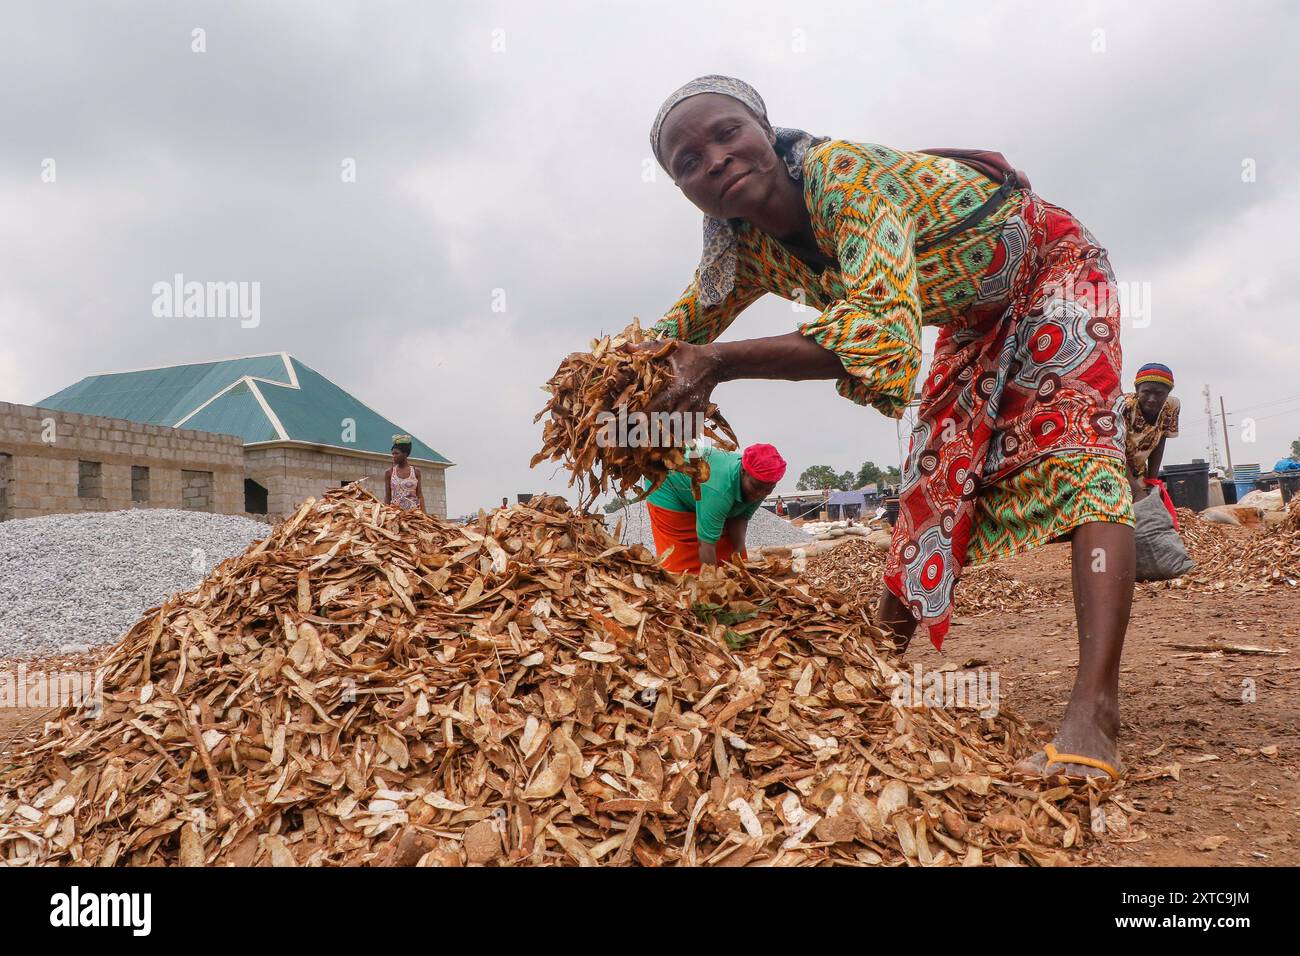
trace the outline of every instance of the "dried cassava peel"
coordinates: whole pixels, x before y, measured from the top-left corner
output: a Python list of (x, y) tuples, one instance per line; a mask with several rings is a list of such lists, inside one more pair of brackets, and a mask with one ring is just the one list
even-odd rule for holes
[(1216, 591), (1231, 587), (1250, 589), (1267, 589), (1273, 586), (1300, 587), (1300, 496), (1292, 500), (1283, 522), (1257, 530), (1207, 521), (1189, 509), (1178, 509), (1180, 534), (1188, 551), (1197, 563), (1196, 567), (1183, 578), (1146, 587), (1184, 587), (1200, 591)]
[[(869, 605), (879, 597), (884, 566), (887, 555), (885, 551), (860, 539), (850, 539), (807, 558), (805, 577), (816, 585)], [(970, 615), (996, 611), (1011, 611), (1040, 606), (1048, 599), (1040, 589), (1010, 576), (995, 566), (981, 565), (964, 569), (955, 593), (954, 609), (958, 615)]]
[(385, 506), (354, 484), (311, 501), (245, 554), (223, 562), (199, 587), (146, 614), (103, 662), (104, 715), (61, 709), (37, 737), (15, 747), (0, 770), (0, 861), (8, 864), (193, 865), (1001, 865), (1066, 863), (1091, 839), (1089, 802), (1106, 797), (1092, 786), (1044, 788), (1006, 780), (1013, 761), (1031, 750), (1024, 725), (1006, 710), (988, 720), (969, 710), (909, 709), (890, 701), (896, 664), (862, 609), (801, 582), (786, 564), (724, 568), (697, 579), (670, 575), (643, 546), (618, 546), (595, 515), (573, 513), (561, 499), (546, 497), (486, 515), (469, 527)]
[[(675, 419), (653, 432), (659, 419), (641, 418), (651, 400), (672, 383), (673, 375), (668, 357), (678, 345), (677, 340), (649, 337), (636, 321), (621, 333), (593, 340), (590, 353), (576, 353), (565, 359), (545, 387), (552, 397), (533, 421), (545, 418), (542, 449), (532, 458), (531, 467), (547, 460), (561, 461), (571, 473), (570, 485), (577, 485), (584, 506), (612, 490), (620, 496), (639, 501), (650, 492), (637, 484), (647, 478), (656, 489), (672, 470), (689, 474), (696, 499), (700, 498), (699, 485), (710, 477), (707, 457), (688, 458), (685, 453), (688, 442), (706, 437), (721, 449), (735, 450), (738, 439), (713, 403), (707, 407), (702, 434), (694, 434), (693, 424)], [(622, 434), (605, 423), (623, 421)]]

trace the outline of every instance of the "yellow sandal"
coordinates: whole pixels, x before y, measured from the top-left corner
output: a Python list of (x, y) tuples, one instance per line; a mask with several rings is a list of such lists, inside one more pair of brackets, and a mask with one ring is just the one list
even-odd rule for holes
[(1078, 775), (1062, 774), (1053, 774), (1046, 769), (1052, 764), (1075, 764), (1091, 767), (1102, 770), (1113, 780), (1120, 780), (1121, 773), (1111, 764), (1102, 760), (1081, 755), (1059, 753), (1052, 743), (1047, 743), (1043, 749), (1048, 759), (1044, 765), (1045, 774), (1051, 776), (1064, 776), (1068, 778), (1087, 779)]

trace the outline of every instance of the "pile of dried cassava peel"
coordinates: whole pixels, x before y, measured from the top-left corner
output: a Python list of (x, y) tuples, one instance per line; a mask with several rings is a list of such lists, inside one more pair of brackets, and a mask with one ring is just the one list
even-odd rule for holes
[[(879, 597), (887, 551), (859, 539), (851, 539), (808, 557), (804, 577), (816, 586), (825, 588), (868, 606)], [(1047, 600), (1047, 595), (1032, 585), (1014, 578), (991, 564), (966, 568), (956, 588), (954, 610), (958, 615), (972, 615), (995, 611), (1009, 611), (1040, 606)]]
[(1186, 549), (1197, 565), (1184, 576), (1170, 581), (1141, 583), (1139, 587), (1151, 590), (1184, 589), (1199, 591), (1218, 591), (1231, 588), (1266, 590), (1275, 585), (1300, 586), (1300, 507), (1293, 501), (1283, 522), (1253, 528), (1210, 521), (1190, 509), (1178, 508), (1179, 533)]
[(1188, 550), (1197, 562), (1197, 566), (1181, 581), (1181, 585), (1197, 590), (1217, 590), (1229, 587), (1265, 589), (1275, 585), (1300, 587), (1300, 497), (1291, 501), (1285, 520), (1256, 532), (1208, 522), (1191, 512), (1179, 508), (1180, 533)]
[[(1226, 551), (1236, 554), (1243, 550), (1246, 542), (1255, 536), (1255, 530), (1232, 524), (1226, 524), (1204, 520), (1194, 509), (1176, 508), (1179, 526), (1178, 530), (1184, 546), (1199, 568), (1208, 562), (1213, 562)], [(1153, 584), (1159, 584), (1164, 582), (1147, 582)]]
[(552, 397), (533, 421), (549, 416), (544, 424), (542, 449), (531, 459), (530, 468), (546, 460), (561, 461), (571, 473), (570, 485), (577, 484), (584, 507), (611, 490), (636, 502), (650, 493), (637, 485), (645, 477), (656, 489), (672, 470), (689, 475), (698, 500), (699, 484), (709, 479), (708, 459), (685, 456), (687, 442), (707, 437), (724, 450), (734, 450), (738, 444), (734, 433), (713, 403), (706, 409), (703, 434), (697, 434), (694, 421), (657, 418), (646, 412), (650, 401), (672, 383), (673, 375), (668, 357), (679, 344), (676, 340), (649, 337), (635, 322), (622, 332), (592, 341), (591, 351), (568, 356), (544, 388)]
[(14, 747), (0, 769), (0, 861), (11, 864), (497, 865), (1000, 865), (1069, 863), (1088, 840), (1102, 792), (1093, 785), (1009, 782), (1012, 761), (1030, 751), (1024, 725), (1006, 712), (989, 719), (964, 709), (906, 709), (891, 702), (893, 659), (861, 610), (799, 582), (787, 565), (729, 567), (701, 579), (682, 579), (663, 570), (642, 546), (619, 546), (594, 515), (574, 513), (557, 497), (499, 510), (466, 527), (384, 506), (355, 484), (311, 500), (243, 555), (225, 561), (195, 591), (174, 597), (139, 621), (103, 663), (103, 714), (59, 710), (35, 739)]

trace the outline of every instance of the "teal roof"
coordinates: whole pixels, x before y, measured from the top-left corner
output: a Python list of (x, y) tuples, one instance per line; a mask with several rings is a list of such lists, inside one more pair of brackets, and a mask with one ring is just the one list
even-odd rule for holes
[[(393, 434), (410, 432), (375, 412), (311, 368), (284, 352), (275, 354), (91, 376), (37, 403), (40, 407), (147, 423), (236, 435), (247, 444), (290, 441), (387, 455)], [(411, 458), (451, 464), (449, 460), (415, 437)], [(355, 441), (344, 442), (344, 419), (355, 421)]]

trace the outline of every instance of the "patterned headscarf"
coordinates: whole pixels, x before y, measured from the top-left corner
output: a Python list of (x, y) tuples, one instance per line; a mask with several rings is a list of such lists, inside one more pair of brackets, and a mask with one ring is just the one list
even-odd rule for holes
[(1173, 374), (1169, 367), (1159, 363), (1148, 363), (1139, 369), (1135, 379), (1135, 386), (1148, 382), (1166, 386), (1172, 390), (1174, 383)]
[[(719, 304), (734, 288), (736, 263), (737, 231), (731, 221), (705, 215), (703, 230), (703, 250), (697, 274), (698, 299), (705, 307)], [(670, 95), (660, 108), (651, 129), (650, 140), (654, 156), (663, 168), (668, 171), (660, 151), (661, 130), (668, 113), (683, 100), (703, 93), (717, 93), (736, 99), (764, 121), (768, 121), (765, 104), (756, 90), (742, 80), (719, 75), (705, 75), (692, 80)], [(789, 174), (797, 181), (802, 180), (802, 164), (808, 148), (821, 140), (802, 130), (772, 127), (776, 137), (775, 150), (784, 161)]]

